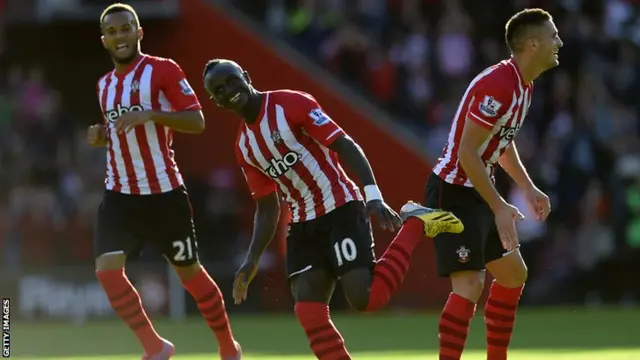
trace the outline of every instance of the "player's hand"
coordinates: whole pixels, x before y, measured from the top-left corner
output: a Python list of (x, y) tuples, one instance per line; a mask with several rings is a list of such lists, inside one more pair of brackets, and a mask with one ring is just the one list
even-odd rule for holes
[(381, 228), (386, 230), (393, 231), (399, 230), (402, 226), (402, 221), (399, 215), (391, 208), (387, 204), (380, 200), (372, 200), (366, 203), (366, 211), (368, 216), (372, 216), (375, 215), (380, 223)]
[(104, 126), (100, 124), (94, 124), (89, 127), (87, 133), (87, 142), (90, 146), (97, 147), (106, 146), (106, 138)]
[(535, 187), (525, 192), (525, 196), (529, 206), (535, 215), (537, 220), (541, 221), (545, 221), (549, 215), (551, 210), (550, 200), (548, 196), (540, 190)]
[(519, 221), (525, 218), (516, 207), (503, 201), (503, 205), (494, 212), (495, 218), (495, 222), (503, 247), (507, 251), (513, 251), (519, 246), (519, 242), (516, 227), (516, 220)]
[(118, 133), (127, 133), (137, 126), (145, 123), (151, 120), (150, 116), (150, 112), (146, 111), (130, 111), (123, 114), (116, 120), (115, 125), (116, 129)]
[(234, 303), (237, 305), (242, 303), (247, 298), (248, 286), (255, 276), (257, 272), (258, 266), (258, 261), (254, 261), (248, 258), (247, 257), (237, 272), (235, 278), (233, 286), (233, 293)]

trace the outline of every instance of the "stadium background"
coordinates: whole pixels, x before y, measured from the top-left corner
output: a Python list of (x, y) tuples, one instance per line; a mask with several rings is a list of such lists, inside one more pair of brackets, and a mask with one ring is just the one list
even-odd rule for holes
[[(208, 102), (200, 78), (204, 62), (214, 57), (234, 58), (250, 72), (258, 89), (295, 88), (313, 93), (331, 115), (361, 144), (371, 160), (387, 200), (396, 208), (409, 198), (420, 199), (431, 164), (443, 146), (450, 121), (468, 81), (483, 68), (509, 55), (503, 43), (503, 25), (512, 13), (524, 7), (541, 6), (552, 12), (565, 45), (560, 54), (561, 65), (537, 80), (529, 117), (518, 139), (521, 155), (536, 183), (551, 196), (554, 210), (547, 224), (524, 220), (518, 227), (530, 273), (523, 299), (524, 310), (514, 342), (522, 348), (573, 348), (640, 347), (637, 323), (640, 319), (640, 142), (638, 45), (640, 41), (639, 1), (627, 0), (357, 0), (143, 0), (129, 2), (138, 9), (145, 32), (144, 52), (173, 58), (181, 64), (205, 108), (208, 129), (202, 136), (176, 136), (177, 158), (188, 183), (195, 212), (201, 258), (228, 296), (234, 272), (248, 244), (254, 207), (235, 164), (232, 149), (238, 120)], [(118, 354), (120, 350), (84, 336), (78, 344), (68, 338), (84, 329), (113, 336), (117, 327), (123, 349), (137, 349), (125, 330), (110, 322), (113, 313), (93, 276), (91, 239), (95, 214), (103, 191), (104, 151), (87, 148), (83, 140), (87, 125), (101, 121), (94, 88), (96, 80), (112, 66), (99, 41), (98, 13), (112, 1), (54, 0), (0, 0), (0, 295), (12, 297), (13, 314), (19, 323), (14, 339), (16, 356), (84, 355), (83, 351)], [(346, 317), (337, 321), (357, 350), (368, 351), (384, 349), (425, 350), (435, 347), (435, 317), (448, 292), (448, 282), (434, 276), (432, 248), (425, 243), (417, 250), (409, 276), (382, 318)], [(267, 252), (246, 304), (229, 307), (233, 321), (252, 345), (262, 352), (305, 353), (305, 343), (288, 314), (292, 305), (283, 269), (285, 217), (277, 239)], [(176, 319), (195, 314), (194, 305), (177, 286), (158, 254), (148, 251), (129, 271), (151, 313), (157, 318)], [(192, 343), (207, 343), (210, 335), (198, 324), (165, 322), (159, 326)], [(504, 195), (527, 215), (521, 193), (502, 174), (497, 181)], [(257, 333), (263, 328), (296, 338), (295, 344), (278, 343)], [(380, 250), (391, 236), (375, 231)], [(338, 290), (333, 309), (347, 310)], [(475, 334), (470, 345), (482, 348), (482, 336)], [(403, 337), (389, 337), (395, 330)], [(373, 337), (378, 345), (366, 345)]]

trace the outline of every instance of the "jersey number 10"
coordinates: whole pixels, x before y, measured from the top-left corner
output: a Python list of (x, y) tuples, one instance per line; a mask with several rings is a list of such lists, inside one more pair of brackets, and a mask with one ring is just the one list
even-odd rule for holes
[(343, 265), (345, 261), (350, 262), (356, 259), (357, 255), (357, 250), (356, 246), (354, 242), (351, 238), (346, 238), (341, 241), (334, 243), (334, 249), (337, 261), (337, 264), (339, 267)]

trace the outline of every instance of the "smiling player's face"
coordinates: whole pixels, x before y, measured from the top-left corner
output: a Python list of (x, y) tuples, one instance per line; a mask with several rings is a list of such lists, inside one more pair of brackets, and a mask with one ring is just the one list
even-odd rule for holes
[(536, 36), (536, 57), (542, 68), (545, 70), (555, 67), (559, 65), (559, 60), (558, 56), (559, 50), (563, 45), (563, 43), (559, 36), (558, 31), (553, 21), (546, 21), (538, 30)]
[(236, 111), (242, 109), (247, 103), (250, 97), (251, 91), (251, 86), (248, 82), (246, 73), (234, 63), (222, 62), (216, 66), (206, 74), (204, 79), (205, 87), (211, 98), (221, 107), (227, 109)]
[(142, 29), (136, 23), (135, 17), (129, 12), (124, 11), (106, 15), (103, 21), (102, 28), (102, 44), (109, 53), (111, 57), (116, 63), (125, 64), (133, 61), (139, 52), (139, 42), (142, 38)]

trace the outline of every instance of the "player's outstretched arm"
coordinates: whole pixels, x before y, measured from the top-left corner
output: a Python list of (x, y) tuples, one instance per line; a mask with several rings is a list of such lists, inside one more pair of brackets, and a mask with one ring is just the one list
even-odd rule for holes
[(243, 263), (238, 271), (237, 271), (233, 287), (233, 296), (235, 304), (239, 304), (247, 298), (248, 286), (253, 279), (258, 269), (259, 259), (270, 243), (275, 233), (278, 223), (280, 211), (280, 202), (276, 192), (273, 192), (265, 196), (256, 199), (257, 206), (254, 217), (254, 224), (252, 238), (247, 254)]
[(402, 221), (396, 212), (384, 203), (381, 192), (378, 187), (370, 164), (361, 147), (342, 130), (322, 109), (316, 100), (309, 94), (299, 93), (290, 99), (295, 102), (291, 113), (294, 124), (301, 127), (307, 134), (320, 144), (328, 148), (338, 154), (344, 164), (354, 172), (364, 187), (366, 202), (366, 210), (368, 215), (376, 214), (383, 229), (394, 231), (402, 226)]
[(340, 156), (341, 160), (352, 170), (364, 186), (376, 185), (376, 180), (369, 162), (361, 147), (351, 138), (345, 134), (343, 134), (334, 141), (329, 147)]
[(336, 139), (330, 144), (329, 148), (338, 154), (345, 165), (353, 171), (363, 185), (369, 214), (375, 214), (378, 218), (383, 229), (394, 231), (402, 226), (402, 221), (398, 214), (386, 205), (383, 200), (382, 195), (377, 185), (373, 171), (368, 160), (361, 147), (351, 138), (344, 133)]

